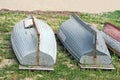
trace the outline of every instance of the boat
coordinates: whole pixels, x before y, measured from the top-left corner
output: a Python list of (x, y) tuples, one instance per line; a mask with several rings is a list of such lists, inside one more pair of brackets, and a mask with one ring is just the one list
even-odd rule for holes
[[(91, 27), (87, 23), (83, 21), (78, 17), (74, 14), (73, 14), (71, 18), (64, 22), (62, 24), (58, 30), (57, 35), (59, 39), (64, 46), (73, 57), (78, 61), (79, 61), (80, 65), (83, 65), (80, 67), (89, 68), (94, 68), (109, 69), (113, 69), (113, 67), (111, 68), (107, 67), (103, 67), (103, 65), (110, 65), (111, 63), (111, 57), (104, 40), (100, 32), (95, 30)], [(84, 67), (87, 66), (89, 67)], [(84, 65), (86, 66), (83, 66)]]
[(111, 37), (119, 42), (120, 42), (120, 28), (108, 22), (107, 21), (104, 25), (103, 31), (108, 35), (111, 36)]
[(12, 47), (17, 58), (20, 64), (24, 66), (24, 65), (31, 66), (54, 66), (54, 65), (56, 62), (56, 57), (57, 49), (55, 36), (53, 31), (51, 27), (43, 21), (36, 18), (32, 16), (29, 16), (29, 17), (23, 20), (22, 20), (16, 24), (13, 30), (11, 35), (11, 39)]
[(102, 34), (105, 40), (106, 44), (107, 44), (109, 49), (111, 50), (119, 56), (120, 56), (120, 28), (108, 22), (107, 22), (104, 24), (103, 31), (101, 31)]

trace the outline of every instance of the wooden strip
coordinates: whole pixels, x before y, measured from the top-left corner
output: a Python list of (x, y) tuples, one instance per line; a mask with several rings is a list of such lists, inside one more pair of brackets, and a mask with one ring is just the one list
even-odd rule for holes
[(27, 66), (19, 65), (19, 69), (26, 70), (42, 70), (53, 71), (54, 69), (54, 67), (52, 66)]
[(32, 17), (33, 24), (37, 32), (38, 39), (38, 43), (37, 54), (37, 64), (40, 65), (40, 31), (39, 33), (38, 28), (36, 24), (33, 16)]
[(94, 53), (93, 57), (96, 58), (97, 58), (96, 45), (97, 47), (97, 34), (95, 34), (95, 42), (94, 49)]
[(116, 53), (120, 58), (120, 52), (119, 52), (114, 49), (109, 45), (107, 43), (107, 47), (114, 53)]
[(115, 69), (113, 65), (112, 64), (104, 65), (87, 65), (79, 64), (80, 68), (87, 69), (99, 69), (110, 70), (114, 70)]
[(94, 49), (93, 53), (94, 51), (93, 55), (93, 59), (95, 65), (96, 64), (97, 54), (96, 45), (97, 47), (97, 34), (95, 34), (95, 40)]

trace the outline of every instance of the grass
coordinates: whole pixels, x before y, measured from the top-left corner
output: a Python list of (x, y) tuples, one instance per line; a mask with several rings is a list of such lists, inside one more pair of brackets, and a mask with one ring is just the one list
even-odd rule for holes
[[(111, 53), (113, 65), (115, 66), (116, 70), (109, 71), (105, 70), (107, 71), (96, 69), (98, 70), (93, 70), (87, 69), (89, 70), (82, 69), (78, 66), (78, 62), (67, 52), (65, 53), (64, 49), (62, 46), (58, 45), (57, 60), (57, 61), (54, 67), (55, 69), (55, 70), (51, 72), (47, 71), (37, 71), (23, 70), (19, 70), (18, 67), (19, 65), (17, 60), (11, 47), (10, 38), (11, 33), (14, 25), (21, 20), (25, 18), (29, 15), (29, 13), (21, 12), (15, 12), (5, 11), (1, 11), (0, 14), (0, 62), (4, 59), (11, 59), (15, 60), (15, 64), (14, 62), (12, 65), (4, 67), (0, 70), (0, 80), (24, 80), (28, 78), (32, 80), (102, 80), (120, 80), (120, 60), (112, 51)], [(79, 13), (77, 13), (80, 18), (89, 23), (92, 24), (97, 25), (95, 26), (99, 29), (102, 29), (103, 24), (106, 22), (110, 22), (118, 26), (120, 26), (120, 11), (116, 11), (112, 12), (97, 14)], [(51, 26), (52, 28), (57, 30), (59, 26), (59, 25), (70, 17), (71, 13), (65, 12), (67, 13), (43, 12), (39, 12), (39, 14), (32, 13), (33, 15), (39, 19), (43, 20)]]

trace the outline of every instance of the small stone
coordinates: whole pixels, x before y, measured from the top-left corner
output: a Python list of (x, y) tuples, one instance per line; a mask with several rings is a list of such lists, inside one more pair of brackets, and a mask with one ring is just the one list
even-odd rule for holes
[(43, 77), (43, 75), (39, 74), (35, 77), (39, 77), (39, 78)]
[(91, 77), (96, 77), (96, 74), (90, 74)]
[(5, 73), (9, 74), (13, 74), (15, 72), (13, 71), (8, 71)]
[(4, 80), (4, 77), (0, 77), (0, 80)]
[(31, 78), (26, 78), (23, 80), (34, 80)]

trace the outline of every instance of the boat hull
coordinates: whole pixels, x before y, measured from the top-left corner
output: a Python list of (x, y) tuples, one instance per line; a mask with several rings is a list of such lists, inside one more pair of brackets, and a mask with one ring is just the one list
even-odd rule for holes
[(111, 57), (103, 39), (101, 34), (98, 32), (97, 32), (84, 22), (77, 17), (78, 16), (73, 15), (70, 19), (63, 23), (62, 24), (59, 29), (57, 35), (60, 40), (68, 51), (69, 51), (71, 55), (75, 57), (81, 64), (99, 64), (97, 65), (104, 64), (110, 64), (111, 62)]
[[(40, 33), (40, 40), (39, 44), (40, 43), (39, 47), (40, 53), (39, 53), (40, 55), (38, 56), (38, 35), (36, 30), (34, 26), (33, 26), (30, 28), (25, 28), (25, 23), (24, 23), (25, 21), (30, 19), (31, 18), (27, 18), (21, 21), (16, 24), (11, 35), (11, 40), (13, 49), (17, 58), (20, 63), (20, 64), (25, 65), (36, 65), (49, 66), (53, 66), (55, 64), (56, 60), (56, 54), (57, 50), (55, 37), (53, 32), (49, 25), (48, 25), (44, 22), (35, 18), (34, 19), (37, 26), (38, 30)], [(39, 58), (39, 64), (38, 62), (37, 58), (38, 60)]]
[(103, 31), (101, 31), (102, 34), (105, 40), (105, 41), (110, 49), (115, 52), (119, 57), (120, 55), (120, 28), (119, 28), (116, 26), (110, 23), (107, 22), (104, 24)]
[(103, 30), (106, 34), (110, 36), (114, 39), (120, 42), (120, 28), (119, 28), (112, 24), (107, 22), (107, 23), (104, 24), (104, 26)]

